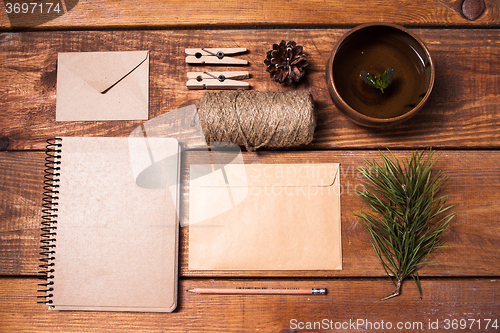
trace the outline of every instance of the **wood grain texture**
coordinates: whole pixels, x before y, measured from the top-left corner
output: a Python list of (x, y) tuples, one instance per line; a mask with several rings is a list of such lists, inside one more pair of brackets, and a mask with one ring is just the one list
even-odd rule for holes
[(95, 0), (93, 1), (81, 1), (73, 8), (68, 4), (76, 1), (65, 1), (67, 9), (58, 13), (31, 14), (7, 15), (4, 9), (0, 18), (0, 29), (25, 28), (46, 29), (131, 28), (146, 28), (209, 26), (286, 26), (350, 25), (368, 22), (379, 21), (417, 25), (498, 25), (500, 22), (498, 1), (486, 0), (486, 11), (477, 19), (472, 21), (464, 16), (460, 0), (420, 0), (386, 1), (368, 0), (363, 2), (330, 0), (325, 1), (315, 0), (302, 1), (296, 0), (287, 1), (285, 5), (281, 0), (264, 1), (206, 0), (183, 1), (179, 0), (115, 1)]
[[(497, 326), (485, 330), (486, 319), (500, 320), (500, 281), (500, 177), (500, 37), (500, 1), (484, 0), (485, 10), (477, 6), (483, 0), (368, 0), (364, 1), (314, 0), (267, 1), (205, 0), (95, 0), (91, 1), (65, 0), (64, 15), (7, 15), (5, 7), (0, 8), (0, 332), (117, 332), (288, 332), (319, 331), (318, 326), (305, 331), (292, 326), (292, 318), (302, 323), (349, 324), (353, 321), (361, 326), (328, 327), (325, 331), (360, 332), (389, 331), (387, 324), (410, 323), (405, 331), (449, 332), (459, 330), (445, 325), (466, 320), (466, 331), (498, 332)], [(248, 70), (252, 76), (247, 80), (254, 90), (282, 90), (309, 89), (313, 94), (319, 121), (314, 142), (300, 151), (264, 151), (243, 154), (247, 163), (298, 163), (341, 162), (343, 270), (332, 272), (204, 272), (188, 270), (189, 226), (183, 227), (180, 234), (179, 305), (174, 313), (53, 312), (37, 302), (38, 279), (33, 277), (39, 270), (39, 240), (45, 139), (55, 136), (127, 136), (142, 121), (78, 122), (55, 122), (57, 52), (150, 50), (150, 119), (199, 100), (203, 91), (191, 91), (186, 88), (187, 72), (215, 68), (185, 65), (185, 47), (247, 47), (250, 51), (240, 57), (251, 62), (247, 67), (216, 67), (223, 71)], [(409, 149), (435, 146), (444, 153), (435, 167), (450, 176), (442, 191), (451, 193), (450, 202), (456, 215), (443, 237), (449, 247), (435, 252), (430, 259), (441, 262), (421, 268), (423, 300), (412, 280), (405, 282), (402, 296), (373, 305), (374, 301), (393, 292), (394, 287), (386, 277), (363, 229), (352, 213), (367, 208), (352, 194), (362, 181), (355, 168), (365, 165), (364, 159), (380, 158), (374, 149), (392, 147), (398, 157), (408, 156)], [(422, 112), (406, 123), (387, 130), (368, 129), (352, 124), (334, 106), (327, 92), (324, 72), (326, 62), (334, 44), (349, 28), (362, 23), (380, 21), (406, 25), (427, 44), (436, 66), (436, 84), (430, 99)], [(301, 83), (290, 87), (281, 86), (270, 79), (263, 63), (266, 52), (281, 39), (294, 40), (304, 47), (310, 64)], [(327, 287), (327, 296), (260, 295), (242, 296), (188, 294), (185, 290), (197, 287)], [(183, 155), (181, 223), (188, 223), (189, 187), (186, 181), (188, 164), (197, 161), (195, 151)], [(378, 326), (364, 326), (358, 319)]]
[[(428, 260), (441, 263), (424, 266), (419, 272), (423, 276), (443, 277), (462, 276), (498, 276), (500, 272), (500, 208), (497, 204), (500, 200), (500, 164), (500, 151), (444, 151), (435, 168), (449, 177), (443, 188), (443, 193), (450, 193), (449, 201), (456, 215), (442, 238), (449, 247), (435, 252)], [(272, 152), (244, 153), (245, 163), (307, 163), (336, 162), (340, 163), (342, 227), (343, 271), (220, 271), (188, 271), (189, 227), (182, 227), (180, 238), (180, 275), (185, 277), (208, 276), (238, 277), (295, 276), (329, 277), (383, 277), (385, 274), (370, 244), (368, 235), (353, 214), (367, 208), (354, 194), (354, 189), (362, 189), (362, 178), (356, 168), (366, 165), (364, 160), (380, 159), (377, 151), (329, 151), (287, 152), (276, 151)], [(13, 159), (11, 152), (1, 152), (0, 163), (5, 171), (0, 186), (0, 197), (2, 201), (2, 217), (5, 222), (0, 229), (0, 275), (33, 275), (38, 271), (40, 222), (41, 218), (41, 190), (43, 159), (43, 152), (25, 152), (16, 154)], [(190, 163), (196, 163), (196, 152), (186, 152), (183, 157), (182, 174), (183, 178), (181, 212), (181, 225), (189, 225), (189, 201), (188, 170)], [(395, 151), (397, 157), (402, 158), (408, 157), (409, 151)], [(6, 209), (9, 207), (20, 207), (15, 209)]]
[[(1, 274), (5, 273), (15, 275), (30, 272), (34, 273), (37, 269), (39, 255), (36, 249), (39, 245), (40, 224), (43, 184), (43, 154), (24, 154), (20, 152), (2, 152), (0, 159), (0, 222), (0, 258)], [(32, 251), (26, 251), (29, 247)]]
[[(213, 66), (191, 66), (185, 63), (184, 49), (188, 47), (215, 46), (205, 41), (208, 37), (222, 47), (247, 47), (249, 52), (238, 57), (250, 61), (250, 66), (216, 67), (220, 71), (249, 70), (251, 77), (248, 81), (254, 90), (282, 90), (309, 89), (314, 97), (318, 118), (315, 141), (303, 149), (343, 149), (436, 147), (453, 149), (500, 148), (500, 77), (500, 41), (497, 30), (412, 29), (427, 45), (436, 65), (436, 78), (435, 87), (428, 102), (420, 113), (405, 123), (386, 130), (364, 128), (352, 123), (336, 109), (328, 93), (325, 78), (325, 66), (333, 45), (348, 29), (286, 29), (258, 30), (217, 30), (49, 32), (0, 33), (0, 57), (2, 64), (0, 71), (0, 107), (5, 120), (0, 122), (0, 136), (8, 139), (8, 149), (42, 149), (46, 138), (58, 135), (107, 136), (125, 136), (141, 122), (135, 121), (84, 122), (55, 122), (57, 52), (85, 51), (150, 50), (150, 119), (169, 111), (197, 102), (203, 92), (186, 89), (187, 72), (213, 70)], [(298, 41), (308, 55), (307, 73), (300, 84), (284, 87), (270, 79), (263, 62), (267, 50), (282, 39)]]
[[(455, 330), (446, 327), (448, 319), (451, 327), (452, 320), (459, 322), (462, 318), (468, 323), (466, 332), (498, 332), (492, 325), (486, 330), (486, 318), (500, 321), (498, 296), (500, 289), (500, 281), (487, 279), (481, 280), (468, 279), (460, 280), (422, 280), (424, 296), (421, 301), (417, 289), (412, 281), (407, 282), (400, 297), (371, 306), (376, 300), (393, 291), (392, 283), (382, 280), (296, 280), (292, 281), (260, 280), (181, 280), (179, 287), (179, 304), (174, 313), (61, 312), (49, 311), (45, 305), (37, 304), (36, 293), (38, 280), (31, 278), (12, 278), (2, 277), (0, 281), (0, 325), (5, 332), (79, 332), (88, 331), (111, 332), (243, 332), (255, 331), (275, 333), (317, 331), (340, 332), (389, 332), (393, 330), (409, 332), (450, 332)], [(319, 287), (327, 287), (327, 296), (269, 295), (205, 295), (189, 294), (184, 290), (196, 287)], [(316, 329), (298, 329), (309, 322), (312, 326), (316, 321), (327, 327), (317, 324)], [(405, 324), (407, 329), (397, 330), (398, 323)], [(430, 329), (429, 325), (437, 321), (438, 329)], [(392, 325), (392, 330), (387, 329), (388, 325)], [(480, 329), (477, 320), (482, 324)]]

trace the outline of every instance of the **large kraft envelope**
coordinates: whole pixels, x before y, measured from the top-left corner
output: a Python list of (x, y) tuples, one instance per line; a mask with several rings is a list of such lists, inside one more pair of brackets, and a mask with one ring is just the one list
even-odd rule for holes
[(56, 121), (90, 121), (113, 120), (148, 120), (149, 92), (149, 51), (125, 51), (123, 52), (76, 52), (58, 53), (57, 85)]
[(339, 163), (304, 164), (232, 164), (221, 167), (217, 166), (212, 173), (206, 173), (207, 165), (191, 165), (190, 174), (189, 224), (189, 269), (194, 270), (337, 270), (342, 269)]

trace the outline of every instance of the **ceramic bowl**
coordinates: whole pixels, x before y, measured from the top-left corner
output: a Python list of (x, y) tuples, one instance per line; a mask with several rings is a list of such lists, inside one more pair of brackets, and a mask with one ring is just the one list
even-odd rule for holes
[[(420, 110), (428, 99), (434, 85), (435, 73), (434, 65), (428, 50), (421, 40), (401, 26), (384, 23), (373, 23), (358, 26), (348, 32), (337, 42), (332, 51), (326, 67), (326, 79), (329, 92), (336, 106), (351, 120), (360, 125), (371, 127), (381, 127), (398, 124), (410, 118)], [(383, 74), (388, 68), (393, 68), (394, 77), (391, 83), (382, 91), (378, 89), (363, 76), (362, 71), (369, 73), (373, 79), (377, 73)]]

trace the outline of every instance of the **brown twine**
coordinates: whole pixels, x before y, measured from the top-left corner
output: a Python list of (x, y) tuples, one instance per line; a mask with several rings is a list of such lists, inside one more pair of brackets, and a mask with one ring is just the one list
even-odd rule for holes
[(312, 94), (308, 91), (242, 91), (222, 91), (212, 92), (208, 91), (203, 94), (197, 105), (197, 112), (207, 142), (230, 142), (244, 147), (250, 152), (262, 147), (272, 148), (291, 147), (308, 144), (312, 141), (316, 124)]

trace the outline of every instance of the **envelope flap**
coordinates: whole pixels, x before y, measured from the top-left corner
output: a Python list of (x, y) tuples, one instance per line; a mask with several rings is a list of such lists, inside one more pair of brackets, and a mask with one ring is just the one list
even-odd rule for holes
[(339, 163), (322, 163), (318, 164), (310, 163), (305, 164), (251, 164), (247, 166), (247, 172), (250, 186), (258, 187), (295, 186), (313, 186), (324, 187), (333, 186), (338, 175)]
[(149, 56), (149, 51), (126, 51), (124, 52), (72, 52), (59, 54), (59, 66), (64, 66), (68, 68), (83, 80), (99, 92), (104, 93), (137, 68), (147, 60)]

